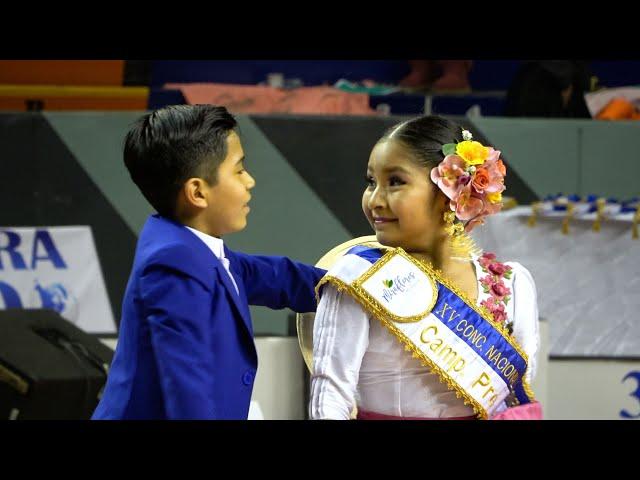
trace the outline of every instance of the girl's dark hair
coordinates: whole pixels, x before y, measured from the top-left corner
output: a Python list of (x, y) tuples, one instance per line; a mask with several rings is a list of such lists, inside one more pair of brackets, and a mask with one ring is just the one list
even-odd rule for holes
[(379, 142), (390, 140), (398, 141), (407, 149), (418, 164), (430, 169), (438, 165), (444, 158), (442, 151), (442, 145), (450, 143), (456, 143), (462, 141), (462, 128), (454, 122), (436, 115), (429, 115), (416, 118), (396, 125), (387, 130)]

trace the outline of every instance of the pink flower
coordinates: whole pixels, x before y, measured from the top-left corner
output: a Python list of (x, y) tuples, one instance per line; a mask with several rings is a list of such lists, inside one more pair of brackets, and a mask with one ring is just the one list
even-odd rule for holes
[(486, 276), (480, 279), (480, 283), (490, 289), (493, 285), (494, 285), (495, 281), (494, 277), (491, 275), (486, 275)]
[(490, 264), (489, 264), (487, 268), (493, 273), (498, 276), (504, 276), (504, 275), (512, 270), (512, 267), (501, 263), (499, 262), (495, 262)]
[(463, 186), (459, 181), (459, 177), (466, 175), (465, 169), (467, 164), (464, 159), (456, 155), (448, 155), (439, 165), (431, 170), (430, 175), (432, 181), (438, 185), (438, 186), (449, 199), (456, 201)]
[(466, 174), (461, 176), (458, 179), (458, 185), (466, 186), (471, 180), (471, 176)]
[(501, 151), (493, 149), (492, 147), (487, 147), (489, 153), (486, 160), (485, 159), (485, 164), (489, 163), (493, 163), (498, 161), (500, 157)]
[(452, 210), (455, 209), (457, 218), (463, 221), (471, 220), (472, 219), (481, 213), (485, 206), (483, 199), (474, 195), (471, 188), (471, 184), (468, 184), (462, 188), (457, 199), (452, 199), (451, 206)]
[(503, 161), (499, 158), (501, 151), (492, 150), (487, 161), (488, 162), (487, 166), (492, 168), (496, 168), (497, 171), (503, 178), (506, 174), (506, 167)]
[(467, 233), (471, 231), (475, 226), (484, 224), (484, 219), (487, 215), (478, 215), (478, 216), (472, 219), (466, 224), (464, 229)]
[(502, 203), (491, 203), (490, 201), (486, 201), (485, 204), (485, 210), (481, 213), (484, 215), (490, 215), (499, 212), (502, 208)]
[(496, 255), (492, 253), (488, 252), (486, 252), (479, 258), (479, 262), (480, 264), (483, 268), (487, 268), (489, 264), (493, 263), (496, 258)]
[(484, 187), (483, 191), (487, 193), (492, 193), (501, 192), (505, 190), (504, 183), (504, 176), (501, 172), (500, 163), (499, 165), (497, 161), (487, 165), (486, 168), (488, 179), (487, 185)]
[(490, 271), (496, 275), (501, 276), (507, 271), (511, 269), (511, 268), (501, 263), (496, 262), (488, 265), (488, 267), (489, 271)]
[(496, 322), (501, 323), (505, 321), (507, 317), (505, 308), (501, 303), (497, 303), (493, 297), (488, 298), (488, 299), (481, 302), (481, 305), (485, 307), (491, 313), (493, 317)]
[(492, 296), (481, 302), (481, 305), (485, 307), (490, 311), (497, 307), (495, 300)]
[(489, 155), (483, 166), (488, 175), (488, 184), (482, 188), (483, 192), (488, 193), (504, 192), (504, 177), (506, 173), (506, 169), (503, 162), (499, 157), (501, 152), (490, 147), (489, 147)]
[(502, 323), (506, 320), (507, 316), (506, 311), (503, 305), (501, 304), (492, 310), (492, 313), (495, 321), (498, 323)]
[(510, 289), (507, 287), (500, 281), (493, 284), (490, 289), (490, 293), (495, 297), (500, 300), (511, 293)]
[(484, 201), (484, 210), (480, 214), (468, 221), (468, 222), (465, 226), (465, 231), (469, 232), (477, 225), (483, 224), (486, 217), (491, 214), (496, 213), (502, 209), (502, 203), (494, 204), (490, 203), (492, 202)]
[(507, 318), (505, 306), (509, 300), (508, 296), (512, 292), (503, 282), (501, 278), (505, 273), (510, 272), (512, 268), (496, 261), (495, 254), (486, 252), (478, 260), (485, 271), (491, 272), (479, 280), (490, 297), (482, 301), (481, 305), (485, 307), (493, 316), (495, 321), (500, 323), (504, 322)]
[[(480, 199), (482, 203), (482, 209), (474, 216), (470, 218), (465, 228), (465, 232), (470, 232), (476, 225), (483, 224), (486, 216), (499, 212), (502, 208), (502, 203), (493, 203), (487, 199), (487, 193), (492, 193), (485, 190), (484, 194), (476, 192), (475, 185), (471, 195), (474, 198)], [(504, 191), (504, 185), (500, 183), (496, 188), (495, 182), (488, 185), (487, 189), (497, 189), (500, 191)], [(461, 193), (458, 201), (458, 205), (456, 209), (456, 213), (460, 210), (459, 206), (463, 193)], [(478, 210), (470, 210), (472, 214)], [(463, 218), (458, 215), (461, 220), (465, 220)], [(480, 204), (475, 203), (474, 207)], [(452, 211), (454, 208), (452, 205)]]

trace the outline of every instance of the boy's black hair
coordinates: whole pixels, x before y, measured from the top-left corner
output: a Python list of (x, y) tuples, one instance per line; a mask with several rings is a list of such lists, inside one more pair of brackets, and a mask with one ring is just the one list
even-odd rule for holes
[(147, 200), (159, 214), (174, 219), (177, 193), (187, 179), (194, 177), (202, 178), (212, 185), (216, 184), (218, 168), (228, 154), (226, 140), (230, 132), (237, 126), (237, 122), (225, 107), (210, 105), (177, 105), (163, 108), (147, 114), (137, 120), (126, 135), (124, 147), (124, 162), (133, 180)]

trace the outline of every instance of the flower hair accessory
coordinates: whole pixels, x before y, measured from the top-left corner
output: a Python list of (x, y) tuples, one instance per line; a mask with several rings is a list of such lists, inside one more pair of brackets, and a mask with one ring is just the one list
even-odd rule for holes
[(484, 146), (480, 143), (472, 140), (472, 134), (466, 130), (462, 130), (463, 141), (458, 143), (445, 144), (442, 148), (445, 158), (439, 165), (431, 170), (431, 179), (450, 200), (450, 207), (459, 221), (467, 222), (464, 228), (466, 232), (470, 231), (478, 224), (482, 224), (486, 216), (500, 211), (502, 207), (502, 193), (505, 189), (504, 182), (506, 168), (500, 157), (500, 151)]

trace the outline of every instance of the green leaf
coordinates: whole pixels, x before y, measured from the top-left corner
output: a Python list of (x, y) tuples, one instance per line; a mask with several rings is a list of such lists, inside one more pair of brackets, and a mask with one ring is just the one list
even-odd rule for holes
[(450, 143), (448, 144), (444, 144), (442, 148), (442, 150), (445, 156), (450, 155), (452, 155), (456, 153), (456, 144), (454, 143)]

